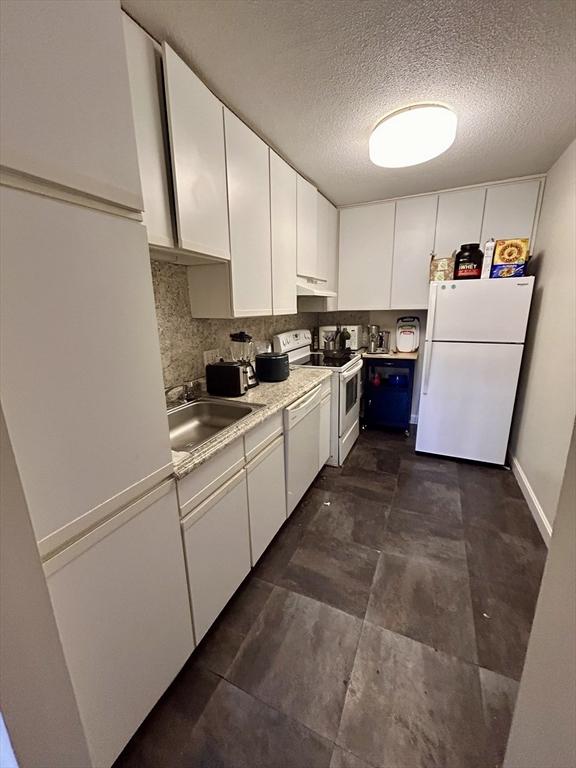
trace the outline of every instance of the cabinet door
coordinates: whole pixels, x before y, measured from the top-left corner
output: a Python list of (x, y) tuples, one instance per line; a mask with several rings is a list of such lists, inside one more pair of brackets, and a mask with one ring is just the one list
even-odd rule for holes
[(286, 519), (286, 492), (284, 454), (284, 437), (280, 436), (247, 465), (248, 503), (250, 522), (250, 530), (252, 565), (256, 563)]
[(242, 470), (186, 517), (182, 523), (196, 644), (200, 641), (248, 573), (251, 568), (246, 472)]
[(438, 196), (434, 195), (399, 200), (396, 205), (391, 307), (395, 309), (404, 309), (408, 310), (426, 308), (428, 303), (429, 281), (429, 266), (434, 243)]
[(296, 273), (296, 172), (274, 152), (270, 149), (270, 187), (272, 271), (272, 295), (273, 315), (295, 314), (297, 310)]
[(342, 209), (340, 213), (340, 237), (339, 260), (338, 309), (359, 309), (374, 310), (389, 309), (390, 299), (393, 247), (394, 239), (394, 219), (396, 202), (388, 202)]
[[(338, 292), (338, 250), (339, 216), (338, 209), (318, 193), (318, 227), (317, 238), (318, 272), (326, 281), (325, 287), (329, 290)], [(327, 299), (326, 311), (337, 310), (337, 299)]]
[(482, 222), (486, 192), (485, 187), (442, 193), (439, 196), (434, 252), (438, 256), (448, 256), (459, 249), (463, 243), (480, 242)]
[(330, 456), (331, 418), (331, 394), (321, 401), (320, 410), (320, 434), (319, 457), (319, 471), (326, 463)]
[(520, 237), (527, 237), (531, 239), (530, 245), (533, 246), (533, 234), (540, 183), (538, 179), (488, 187), (481, 239), (481, 245), (491, 238), (498, 239), (504, 239)]
[(123, 511), (46, 562), (44, 566), (53, 609), (94, 766), (110, 766), (184, 664), (194, 647), (175, 484), (170, 481)]
[(144, 220), (147, 230), (149, 243), (167, 247), (174, 247), (174, 235), (172, 227), (171, 194), (168, 178), (168, 168), (169, 160), (166, 129), (164, 120), (165, 110), (163, 95), (162, 64), (162, 48), (140, 27), (130, 17), (122, 13), (131, 92), (131, 100), (135, 126), (141, 184), (144, 201)]
[(226, 150), (229, 200), (233, 313), (235, 317), (272, 314), (272, 272), (270, 233), (270, 204), (269, 151), (267, 145), (251, 130), (229, 110), (225, 109)]
[[(106, 502), (134, 485), (170, 470), (171, 459), (149, 256), (144, 225), (124, 218), (12, 189), (0, 187), (1, 236), (0, 325), (2, 357), (0, 388), (4, 412), (24, 483), (34, 529), (39, 541), (72, 524), (88, 511), (107, 516)], [(38, 458), (42, 456), (42, 471), (38, 472)]]
[(314, 278), (320, 278), (318, 271), (317, 244), (317, 189), (298, 174), (297, 179), (297, 273), (302, 276)]
[(230, 259), (226, 178), (226, 168), (222, 104), (168, 45), (163, 43), (163, 53), (167, 111), (173, 174), (179, 247), (200, 253)]
[(0, 161), (3, 166), (101, 198), (135, 210), (143, 210), (120, 6), (117, 2), (86, 2), (82, 0), (43, 0), (39, 2), (10, 1), (2, 2), (0, 90), (2, 97), (0, 116)]

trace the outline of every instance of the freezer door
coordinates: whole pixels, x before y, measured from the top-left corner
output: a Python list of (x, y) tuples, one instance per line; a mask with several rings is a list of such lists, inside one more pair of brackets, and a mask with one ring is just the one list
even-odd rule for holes
[(440, 282), (431, 284), (426, 340), (445, 341), (469, 341), (511, 343), (523, 343), (525, 336), (534, 282), (534, 277)]
[(431, 453), (499, 464), (504, 464), (523, 348), (520, 344), (503, 344), (427, 342), (426, 346), (416, 445), (416, 450)]

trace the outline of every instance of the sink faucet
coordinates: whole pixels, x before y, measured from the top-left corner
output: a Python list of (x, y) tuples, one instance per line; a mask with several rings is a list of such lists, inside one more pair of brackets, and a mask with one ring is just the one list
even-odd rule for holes
[(172, 391), (176, 389), (182, 389), (182, 392), (175, 402), (184, 403), (190, 402), (201, 396), (201, 385), (199, 381), (190, 381), (188, 382), (184, 382), (165, 388), (164, 392), (165, 398)]

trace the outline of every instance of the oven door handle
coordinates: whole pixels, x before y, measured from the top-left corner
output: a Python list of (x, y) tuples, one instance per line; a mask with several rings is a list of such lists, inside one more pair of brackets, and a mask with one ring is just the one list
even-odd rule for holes
[(344, 384), (345, 384), (357, 374), (359, 373), (363, 366), (363, 360), (361, 360), (356, 363), (354, 367), (345, 373), (342, 374), (342, 380)]

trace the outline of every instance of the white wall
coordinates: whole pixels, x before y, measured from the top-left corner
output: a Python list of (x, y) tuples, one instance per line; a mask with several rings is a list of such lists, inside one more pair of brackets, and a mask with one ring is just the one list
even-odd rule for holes
[(541, 517), (540, 528), (548, 537), (555, 517), (576, 409), (576, 141), (574, 141), (550, 170), (547, 178), (534, 252), (536, 283), (510, 445), (514, 469), (536, 518)]
[(576, 513), (576, 435), (574, 431), (550, 548), (537, 605), (503, 768), (526, 768), (530, 766), (542, 768), (572, 768), (576, 763)]

